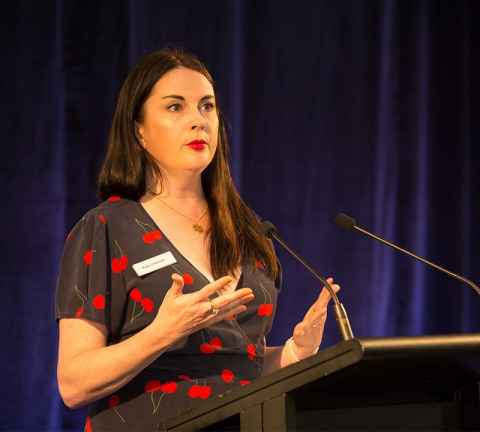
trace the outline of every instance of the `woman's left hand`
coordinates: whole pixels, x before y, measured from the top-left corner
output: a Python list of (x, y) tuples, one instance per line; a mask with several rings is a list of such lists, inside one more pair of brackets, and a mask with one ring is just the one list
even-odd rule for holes
[[(328, 305), (331, 299), (331, 295), (326, 287), (323, 287), (315, 303), (309, 308), (302, 321), (295, 326), (292, 339), (295, 343), (295, 350), (301, 358), (311, 355), (321, 343), (323, 335), (325, 322), (326, 322)], [(331, 277), (327, 279), (336, 294), (340, 289), (340, 285), (334, 284), (334, 279)]]

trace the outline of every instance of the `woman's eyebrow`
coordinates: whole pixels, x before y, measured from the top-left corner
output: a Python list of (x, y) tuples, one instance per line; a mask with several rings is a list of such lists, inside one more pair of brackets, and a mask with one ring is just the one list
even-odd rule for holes
[[(185, 99), (183, 96), (177, 95), (166, 95), (168, 96), (163, 96), (162, 99), (170, 98), (177, 99), (185, 101)], [(208, 99), (212, 99), (215, 97), (212, 95), (206, 95), (201, 98), (200, 101), (203, 101)]]

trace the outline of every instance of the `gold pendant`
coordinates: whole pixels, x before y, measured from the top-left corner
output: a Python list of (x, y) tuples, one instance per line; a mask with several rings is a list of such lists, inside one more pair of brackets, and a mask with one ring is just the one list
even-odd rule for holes
[(201, 225), (197, 224), (193, 224), (193, 228), (196, 232), (203, 233), (204, 231), (203, 227)]

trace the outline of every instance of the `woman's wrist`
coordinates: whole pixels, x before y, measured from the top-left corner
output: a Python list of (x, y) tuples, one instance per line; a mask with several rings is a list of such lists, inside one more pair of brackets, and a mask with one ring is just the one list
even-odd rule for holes
[(313, 347), (307, 348), (299, 347), (297, 346), (292, 336), (285, 342), (285, 348), (293, 360), (298, 361), (302, 360), (317, 353), (320, 347)]
[(152, 323), (150, 325), (146, 326), (143, 330), (148, 336), (151, 340), (152, 345), (159, 354), (163, 352), (167, 351), (177, 344), (182, 338), (176, 335), (176, 332), (170, 331), (165, 331), (165, 329), (160, 328)]

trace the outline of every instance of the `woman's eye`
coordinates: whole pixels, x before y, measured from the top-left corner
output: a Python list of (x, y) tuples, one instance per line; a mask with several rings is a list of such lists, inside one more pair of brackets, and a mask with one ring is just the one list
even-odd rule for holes
[(173, 112), (177, 112), (181, 109), (181, 105), (177, 103), (170, 105), (166, 108), (170, 111)]
[(202, 104), (202, 109), (205, 111), (209, 112), (213, 110), (214, 110), (215, 106), (214, 103), (210, 102), (209, 102)]

